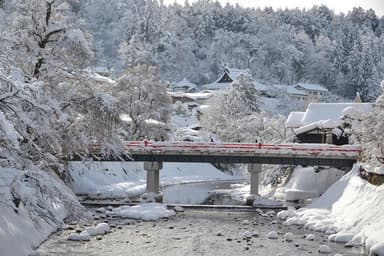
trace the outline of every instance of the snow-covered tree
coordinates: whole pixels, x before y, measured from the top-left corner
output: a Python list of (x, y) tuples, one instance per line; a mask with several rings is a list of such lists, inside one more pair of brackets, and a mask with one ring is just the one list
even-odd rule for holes
[(71, 22), (72, 16), (65, 1), (54, 0), (40, 1), (35, 0), (21, 1), (14, 0), (11, 9), (7, 10), (8, 14), (0, 43), (1, 47), (0, 62), (0, 89), (3, 96), (1, 110), (4, 116), (13, 127), (18, 137), (18, 150), (12, 154), (21, 158), (14, 162), (21, 163), (37, 164), (41, 169), (55, 169), (63, 178), (67, 174), (60, 162), (60, 158), (64, 155), (88, 153), (88, 145), (97, 139), (106, 153), (120, 153), (121, 147), (118, 138), (113, 131), (117, 127), (118, 119), (115, 102), (108, 92), (107, 85), (94, 74), (84, 69), (91, 61), (92, 53), (86, 34), (78, 28)]
[(383, 91), (383, 94), (377, 98), (376, 103), (375, 101), (373, 112), (369, 114), (367, 118), (364, 120), (362, 130), (362, 143), (364, 150), (364, 155), (366, 159), (371, 162), (375, 165), (379, 163), (384, 164), (384, 110), (384, 81), (381, 82), (381, 87)]
[[(117, 86), (113, 90), (113, 95), (118, 99), (119, 111), (118, 111), (120, 115), (125, 115), (128, 126), (126, 137), (129, 139), (137, 139), (145, 137), (159, 139), (165, 136), (165, 130), (169, 117), (171, 99), (166, 92), (166, 85), (160, 82), (159, 74), (156, 67), (144, 64), (140, 64), (127, 69), (123, 76), (118, 79)], [(153, 133), (153, 126), (158, 126), (160, 127), (155, 127), (156, 133)]]
[(211, 103), (209, 108), (204, 113), (202, 119), (203, 125), (216, 134), (224, 141), (245, 142), (275, 142), (284, 140), (284, 136), (283, 123), (282, 119), (269, 117), (261, 108), (261, 101), (256, 90), (252, 79), (249, 74), (241, 74), (231, 85), (229, 89), (215, 96)]

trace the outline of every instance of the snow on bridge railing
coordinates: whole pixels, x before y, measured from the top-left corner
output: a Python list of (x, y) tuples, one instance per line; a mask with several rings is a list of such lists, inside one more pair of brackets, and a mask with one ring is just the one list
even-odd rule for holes
[(217, 153), (224, 154), (226, 153), (231, 154), (249, 153), (260, 154), (302, 155), (313, 156), (343, 156), (357, 159), (362, 151), (361, 145), (346, 145), (340, 146), (325, 144), (273, 144), (251, 143), (237, 143), (197, 142), (164, 142), (142, 141), (130, 141), (125, 144), (126, 150), (131, 153), (154, 153), (159, 154), (176, 153), (209, 153), (213, 154)]

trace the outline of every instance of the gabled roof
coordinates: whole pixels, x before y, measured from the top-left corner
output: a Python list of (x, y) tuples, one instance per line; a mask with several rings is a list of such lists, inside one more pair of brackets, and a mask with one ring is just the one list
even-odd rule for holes
[[(250, 72), (248, 69), (240, 70), (242, 69), (225, 68), (224, 71), (216, 81), (209, 84), (203, 85), (202, 88), (212, 90), (223, 89), (229, 86), (234, 81), (242, 74), (249, 74), (250, 76)], [(257, 91), (262, 92), (267, 92), (269, 88), (263, 84), (260, 83), (256, 81), (252, 81)], [(299, 93), (303, 93), (303, 92), (296, 90)], [(229, 81), (227, 82), (223, 82), (222, 80)]]
[(232, 80), (233, 81), (237, 79), (240, 74), (250, 74), (250, 71), (247, 69), (242, 70), (240, 69), (235, 69), (226, 67), (224, 70), (224, 74), (223, 72), (222, 77), (226, 72), (228, 75)]
[(325, 92), (329, 92), (327, 91), (329, 90), (324, 87), (318, 84), (299, 83), (294, 86), (294, 87), (299, 90), (301, 89), (302, 90), (320, 91)]
[(226, 67), (223, 72), (216, 81), (202, 86), (205, 89), (210, 89), (215, 90), (224, 88), (230, 85), (233, 81), (237, 79), (240, 74), (250, 74), (250, 71), (247, 69), (243, 70), (239, 69), (235, 69)]

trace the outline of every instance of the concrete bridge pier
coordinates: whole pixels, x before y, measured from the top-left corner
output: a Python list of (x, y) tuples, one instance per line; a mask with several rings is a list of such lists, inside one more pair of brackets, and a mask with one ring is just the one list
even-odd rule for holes
[(259, 164), (252, 163), (248, 164), (248, 171), (250, 174), (250, 194), (253, 195), (258, 195), (259, 193), (259, 174), (262, 170), (262, 164)]
[(259, 195), (259, 174), (262, 170), (262, 164), (254, 163), (249, 163), (248, 166), (248, 171), (250, 175), (250, 195), (246, 203), (248, 205), (253, 205), (253, 204), (255, 197), (255, 196)]
[(147, 179), (146, 192), (149, 193), (153, 193), (160, 196), (158, 197), (160, 198), (156, 198), (156, 201), (162, 201), (162, 199), (160, 193), (160, 182), (159, 177), (160, 169), (161, 171), (163, 165), (162, 162), (144, 162), (144, 168), (147, 172)]

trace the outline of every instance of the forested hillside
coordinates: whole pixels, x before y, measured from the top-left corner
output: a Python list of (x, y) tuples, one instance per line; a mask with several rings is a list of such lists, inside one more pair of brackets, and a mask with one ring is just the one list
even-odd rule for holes
[(132, 63), (144, 62), (156, 64), (160, 67), (162, 79), (169, 81), (178, 81), (186, 77), (191, 81), (200, 84), (213, 81), (226, 65), (237, 68), (249, 68), (254, 78), (267, 84), (277, 83), (292, 84), (301, 81), (323, 84), (333, 92), (351, 99), (359, 91), (365, 101), (373, 101), (380, 93), (377, 86), (384, 76), (384, 17), (378, 17), (373, 10), (365, 10), (358, 8), (347, 14), (336, 14), (325, 6), (316, 6), (309, 10), (298, 10), (248, 9), (233, 5), (222, 6), (217, 2), (204, 0), (191, 4), (166, 6), (155, 0), (119, 0), (108, 2), (101, 0), (92, 0), (78, 1), (72, 0), (71, 6), (76, 14), (84, 19), (84, 24), (94, 36), (96, 55), (95, 65), (113, 67), (120, 71)]

